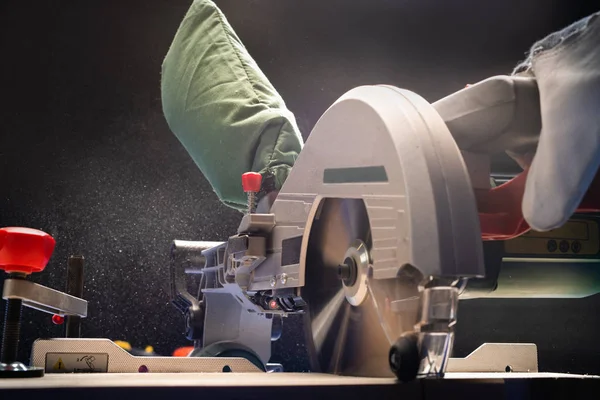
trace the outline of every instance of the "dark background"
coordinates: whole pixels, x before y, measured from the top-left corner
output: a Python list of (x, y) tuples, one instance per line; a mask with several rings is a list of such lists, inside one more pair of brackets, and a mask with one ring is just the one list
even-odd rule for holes
[[(222, 206), (183, 148), (169, 130), (162, 115), (159, 84), (161, 62), (191, 1), (168, 0), (36, 1), (3, 0), (0, 6), (0, 226), (26, 226), (47, 231), (58, 241), (55, 253), (45, 272), (33, 277), (37, 281), (63, 290), (66, 260), (69, 254), (83, 254), (87, 261), (85, 298), (89, 301), (90, 318), (84, 322), (84, 336), (127, 340), (137, 346), (153, 345), (159, 353), (168, 354), (176, 347), (187, 344), (182, 335), (182, 319), (170, 305), (167, 293), (168, 248), (172, 239), (222, 240), (235, 231), (241, 215)], [(377, 0), (328, 1), (228, 0), (218, 2), (246, 46), (294, 112), (305, 137), (324, 110), (343, 93), (356, 85), (386, 83), (416, 91), (431, 102), (482, 78), (509, 72), (535, 40), (600, 8), (597, 3), (584, 1)], [(455, 355), (463, 356), (484, 342), (537, 342), (541, 370), (600, 373), (600, 296), (579, 300), (476, 300), (461, 303)], [(297, 322), (292, 319), (285, 324), (284, 338), (274, 345), (274, 361), (283, 362), (288, 370), (306, 370), (307, 364)], [(35, 337), (61, 336), (62, 329), (51, 324), (50, 316), (26, 309), (21, 355), (24, 360)]]

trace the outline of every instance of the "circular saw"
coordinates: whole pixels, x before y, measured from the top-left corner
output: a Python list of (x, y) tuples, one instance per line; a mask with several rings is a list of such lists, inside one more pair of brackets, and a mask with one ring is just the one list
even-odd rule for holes
[[(395, 376), (403, 381), (444, 374), (452, 350), (459, 296), (472, 293), (468, 285), (487, 275), (488, 250), (484, 266), (484, 243), (513, 238), (530, 230), (519, 211), (526, 171), (496, 188), (490, 180), (490, 155), (506, 151), (527, 153), (536, 147), (539, 136), (539, 93), (534, 79), (514, 77), (494, 77), (466, 88), (432, 104), (415, 93), (390, 86), (363, 86), (351, 90), (338, 99), (317, 122), (287, 179), (267, 212), (256, 212), (255, 196), (261, 189), (261, 175), (250, 172), (241, 177), (244, 189), (250, 202), (236, 233), (223, 242), (173, 242), (171, 258), (171, 293), (175, 306), (186, 315), (186, 335), (197, 347), (193, 354), (226, 357), (232, 350), (270, 371), (271, 342), (281, 336), (282, 321), (291, 314), (301, 314), (312, 371), (352, 376), (379, 377)], [(184, 274), (202, 274), (197, 295), (187, 292)], [(592, 209), (583, 201), (584, 210)]]
[(277, 229), (291, 232), (293, 224), (285, 221), (307, 221), (294, 227), (301, 235), (298, 282), (300, 296), (307, 305), (304, 322), (312, 366), (316, 371), (347, 375), (381, 377), (395, 374), (403, 380), (419, 375), (442, 374), (451, 349), (459, 290), (464, 278), (483, 276), (481, 236), (476, 202), (469, 175), (459, 148), (442, 119), (432, 105), (414, 93), (387, 86), (364, 86), (350, 91), (336, 102), (317, 123), (291, 173), (272, 207)]

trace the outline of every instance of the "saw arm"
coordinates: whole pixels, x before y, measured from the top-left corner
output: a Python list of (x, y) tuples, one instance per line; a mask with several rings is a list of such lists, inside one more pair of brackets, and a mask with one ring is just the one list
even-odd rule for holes
[[(507, 152), (516, 157), (532, 157), (537, 147), (541, 130), (540, 96), (535, 78), (511, 76), (496, 76), (465, 88), (434, 103), (434, 107), (450, 130), (467, 163), (476, 195), (483, 240), (506, 240), (517, 237), (527, 232), (530, 228), (522, 214), (522, 201), (528, 172), (527, 168), (502, 185), (492, 188), (490, 184), (490, 157)], [(591, 213), (600, 211), (600, 179), (597, 175), (576, 211), (578, 213)], [(468, 162), (477, 159), (477, 165)]]

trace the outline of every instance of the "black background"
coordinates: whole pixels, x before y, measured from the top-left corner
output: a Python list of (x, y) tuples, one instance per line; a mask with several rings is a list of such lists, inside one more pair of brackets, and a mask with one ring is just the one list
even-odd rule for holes
[[(69, 254), (83, 254), (87, 261), (85, 298), (89, 301), (90, 318), (84, 322), (84, 336), (128, 340), (135, 346), (153, 345), (159, 353), (168, 354), (176, 347), (187, 344), (182, 335), (182, 319), (168, 303), (168, 248), (172, 239), (223, 240), (236, 229), (241, 215), (222, 206), (183, 148), (169, 130), (162, 115), (159, 84), (161, 62), (190, 1), (171, 0), (35, 1), (4, 0), (0, 5), (0, 226), (27, 226), (47, 231), (58, 241), (55, 253), (45, 272), (33, 277), (37, 281), (63, 290), (66, 260)], [(510, 0), (496, 2), (475, 0), (329, 0), (325, 1), (229, 0), (218, 2), (246, 46), (294, 112), (305, 137), (324, 110), (343, 93), (356, 85), (386, 83), (415, 91), (431, 101), (488, 76), (510, 72), (534, 41), (598, 9), (598, 3), (580, 1)], [(537, 342), (541, 370), (600, 373), (600, 345), (597, 339), (600, 326), (600, 296), (579, 300), (475, 300), (461, 303), (455, 355), (463, 356), (484, 342)], [(307, 364), (297, 322), (286, 321), (283, 339), (274, 345), (274, 361), (283, 362), (288, 370), (306, 370)], [(34, 337), (61, 336), (62, 329), (51, 324), (49, 315), (25, 309), (21, 357), (25, 360)]]

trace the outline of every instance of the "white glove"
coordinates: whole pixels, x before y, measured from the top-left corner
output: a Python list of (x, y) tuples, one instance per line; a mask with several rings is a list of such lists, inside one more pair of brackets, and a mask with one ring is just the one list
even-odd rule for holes
[(534, 230), (545, 231), (559, 227), (571, 217), (581, 201), (594, 178), (600, 163), (600, 13), (596, 13), (540, 41), (533, 46), (528, 59), (516, 69), (513, 74), (534, 76), (539, 86), (542, 127), (538, 146), (533, 159), (527, 155), (513, 156), (522, 164), (528, 165), (531, 160), (522, 206), (524, 218)]

